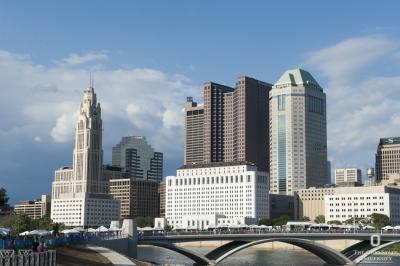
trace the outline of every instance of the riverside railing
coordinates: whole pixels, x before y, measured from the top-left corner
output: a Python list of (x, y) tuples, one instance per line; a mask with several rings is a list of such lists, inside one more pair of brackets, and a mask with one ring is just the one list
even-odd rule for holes
[(3, 251), (0, 251), (0, 266), (34, 266), (38, 265), (43, 266), (56, 266), (56, 250), (51, 250), (47, 251), (38, 253), (34, 253), (29, 250), (19, 250), (17, 253), (13, 250), (7, 250)]
[(340, 229), (332, 230), (289, 230), (291, 231), (283, 230), (275, 230), (245, 229), (247, 230), (239, 229), (216, 229), (218, 230), (200, 231), (193, 230), (187, 231), (184, 230), (180, 231), (173, 231), (169, 232), (163, 231), (144, 231), (138, 234), (138, 238), (149, 236), (164, 236), (195, 235), (214, 235), (237, 234), (266, 234), (270, 235), (275, 233), (278, 234), (291, 234), (295, 235), (300, 233), (303, 234), (311, 234), (315, 233), (322, 234), (336, 234), (340, 233), (347, 234), (363, 234), (367, 233), (371, 234), (392, 235), (400, 235), (400, 231), (398, 230), (385, 231), (381, 230), (363, 230), (359, 229), (353, 230), (346, 229), (344, 230)]
[[(39, 237), (36, 239), (40, 242), (45, 243), (48, 247), (63, 246), (72, 245), (94, 241), (103, 240), (110, 240), (115, 239), (126, 238), (127, 236), (123, 234), (119, 234), (99, 233), (97, 234), (72, 234), (67, 236), (59, 237)], [(31, 248), (34, 240), (30, 238), (25, 239), (0, 239), (0, 250), (8, 250), (15, 249), (15, 250)]]

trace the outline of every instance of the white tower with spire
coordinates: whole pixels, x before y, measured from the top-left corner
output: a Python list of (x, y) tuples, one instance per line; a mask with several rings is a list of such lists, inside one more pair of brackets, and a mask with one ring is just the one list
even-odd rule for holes
[(79, 115), (75, 130), (75, 146), (73, 154), (73, 166), (61, 168), (55, 172), (55, 180), (52, 186), (52, 205), (51, 218), (56, 222), (61, 222), (67, 225), (76, 226), (92, 226), (107, 225), (113, 220), (119, 220), (119, 202), (113, 199), (107, 192), (107, 188), (108, 180), (105, 179), (102, 171), (103, 167), (102, 134), (101, 104), (97, 102), (97, 97), (91, 82), (90, 87), (84, 91), (84, 96), (79, 109)]
[(105, 185), (102, 179), (102, 160), (103, 156), (102, 145), (102, 129), (101, 110), (100, 103), (97, 103), (96, 95), (93, 88), (92, 87), (85, 89), (83, 101), (80, 106), (79, 118), (76, 125), (75, 138), (75, 146), (73, 154), (73, 174), (75, 183), (73, 188), (75, 193), (106, 193)]

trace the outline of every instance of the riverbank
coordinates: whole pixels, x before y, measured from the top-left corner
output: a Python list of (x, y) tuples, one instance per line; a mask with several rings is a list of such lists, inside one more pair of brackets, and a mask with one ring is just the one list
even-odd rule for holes
[(80, 247), (73, 247), (69, 246), (67, 247), (60, 247), (56, 249), (57, 255), (57, 266), (79, 266), (83, 265), (92, 266), (111, 266), (113, 265), (108, 259), (97, 252), (86, 248)]

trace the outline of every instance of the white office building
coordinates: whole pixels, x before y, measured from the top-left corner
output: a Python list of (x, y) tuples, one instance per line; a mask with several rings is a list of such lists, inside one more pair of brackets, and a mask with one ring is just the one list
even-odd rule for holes
[(80, 110), (75, 132), (75, 148), (73, 154), (73, 166), (61, 168), (55, 171), (55, 179), (52, 185), (52, 199), (51, 218), (54, 222), (63, 223), (67, 226), (94, 226), (107, 225), (114, 220), (118, 220), (120, 215), (119, 206), (119, 201), (114, 199), (107, 193), (108, 189), (108, 181), (103, 174), (102, 130), (101, 109), (100, 105), (97, 101), (96, 95), (93, 88), (91, 87), (85, 90), (83, 101), (80, 106)]
[(292, 195), (295, 190), (304, 189), (310, 187), (321, 187), (325, 184), (327, 177), (327, 143), (326, 120), (326, 96), (322, 88), (312, 76), (310, 73), (301, 69), (293, 69), (285, 72), (275, 84), (269, 94), (270, 134), (270, 165), (271, 193)]
[(354, 168), (347, 168), (345, 169), (335, 169), (335, 184), (339, 185), (345, 183), (357, 183), (361, 184), (362, 182), (362, 174), (360, 169)]
[(342, 222), (351, 218), (365, 218), (374, 213), (386, 214), (390, 219), (393, 225), (400, 225), (400, 188), (392, 186), (364, 186), (362, 187), (339, 187), (334, 189), (334, 195), (325, 195), (325, 216), (326, 222), (334, 220), (338, 220)]
[(222, 162), (220, 163), (200, 164), (187, 166), (183, 166), (177, 170), (177, 176), (166, 176), (166, 217), (169, 224), (175, 228), (196, 229), (205, 229), (223, 224), (229, 225), (236, 224), (252, 224), (257, 222), (261, 218), (269, 218), (269, 177), (267, 173), (258, 171), (256, 165), (244, 162), (232, 163)]

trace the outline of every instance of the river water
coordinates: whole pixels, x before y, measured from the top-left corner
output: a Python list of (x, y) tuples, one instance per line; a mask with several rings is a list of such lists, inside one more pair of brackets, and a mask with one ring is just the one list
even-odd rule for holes
[[(300, 250), (267, 250), (250, 248), (241, 251), (235, 254), (218, 264), (220, 266), (258, 266), (262, 265), (271, 266), (321, 266), (325, 264), (323, 260), (312, 254), (306, 251)], [(175, 252), (160, 248), (147, 246), (140, 246), (138, 249), (138, 260), (150, 261), (158, 265), (182, 265), (189, 266), (193, 265), (193, 261)], [(382, 259), (382, 260), (375, 256), (361, 265), (377, 265), (379, 266), (400, 265), (400, 257), (396, 256), (389, 259)], [(205, 255), (211, 248), (194, 248), (190, 247), (189, 249)]]

